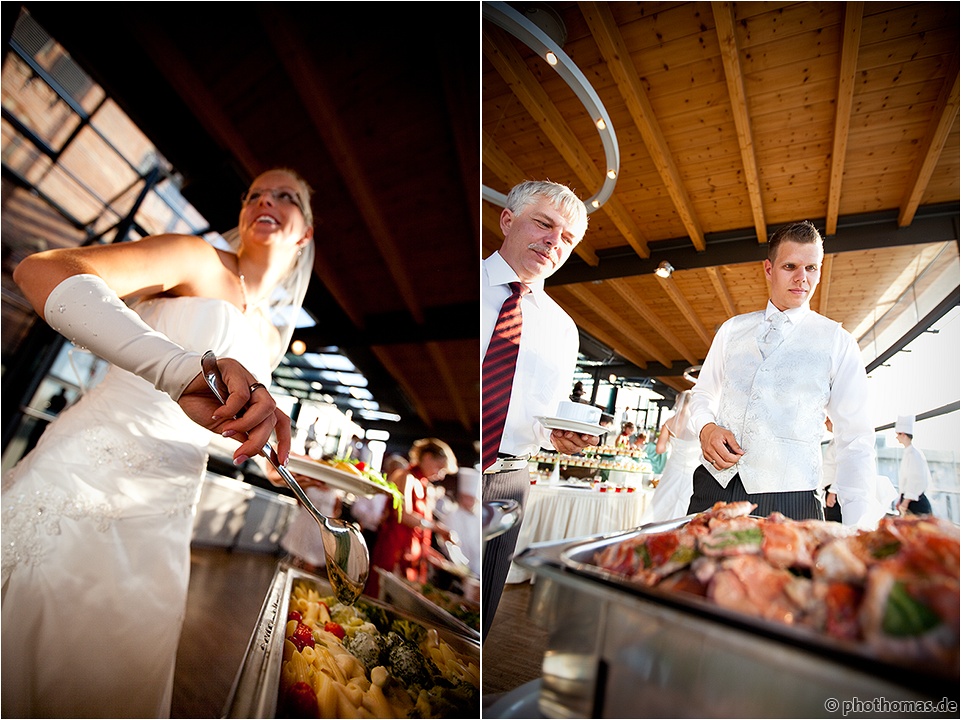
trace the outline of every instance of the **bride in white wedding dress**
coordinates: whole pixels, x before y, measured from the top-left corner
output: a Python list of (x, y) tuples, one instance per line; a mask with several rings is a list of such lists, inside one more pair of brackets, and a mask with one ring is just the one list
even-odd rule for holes
[[(41, 253), (24, 260), (14, 276), (26, 296), (52, 326), (71, 340), (113, 363), (105, 379), (51, 424), (34, 450), (3, 478), (2, 503), (2, 716), (7, 717), (169, 717), (176, 652), (184, 615), (190, 565), (189, 544), (211, 430), (240, 440), (234, 462), (253, 456), (275, 430), (279, 457), (286, 461), (290, 437), (289, 420), (263, 388), (285, 351), (313, 266), (312, 221), (307, 183), (290, 170), (271, 170), (255, 179), (246, 195), (239, 219), (236, 253), (219, 250), (198, 237), (166, 235), (118, 245)], [(199, 375), (199, 354), (214, 349), (231, 392), (225, 406), (213, 399)], [(134, 315), (117, 297), (133, 300)], [(211, 618), (210, 632), (216, 634), (218, 618)], [(232, 418), (246, 404), (242, 418)]]

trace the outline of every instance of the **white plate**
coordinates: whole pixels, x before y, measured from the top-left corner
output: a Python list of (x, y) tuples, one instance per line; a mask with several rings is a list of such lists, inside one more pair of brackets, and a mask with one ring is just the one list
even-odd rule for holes
[(546, 428), (599, 436), (610, 431), (610, 429), (603, 426), (562, 418), (538, 416), (536, 417)]
[(376, 493), (391, 494), (386, 488), (363, 477), (314, 461), (290, 455), (287, 466), (289, 472), (300, 474), (326, 483), (331, 487), (369, 498), (373, 497)]

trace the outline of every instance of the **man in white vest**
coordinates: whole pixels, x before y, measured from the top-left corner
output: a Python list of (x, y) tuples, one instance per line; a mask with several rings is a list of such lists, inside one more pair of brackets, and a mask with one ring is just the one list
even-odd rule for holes
[(813, 224), (805, 221), (780, 228), (771, 236), (764, 270), (770, 284), (770, 297), (765, 310), (734, 316), (719, 328), (692, 392), (692, 420), (701, 444), (702, 460), (693, 476), (694, 492), (687, 512), (701, 512), (717, 502), (751, 501), (757, 504), (756, 514), (764, 516), (775, 511), (795, 519), (824, 518), (818, 492), (822, 475), (821, 441), (827, 414), (833, 420), (836, 452), (836, 490), (844, 524), (873, 528), (884, 513), (875, 496), (876, 459), (873, 424), (869, 415), (867, 378), (856, 340), (841, 325), (811, 310), (810, 302), (819, 281), (824, 252), (822, 238)]

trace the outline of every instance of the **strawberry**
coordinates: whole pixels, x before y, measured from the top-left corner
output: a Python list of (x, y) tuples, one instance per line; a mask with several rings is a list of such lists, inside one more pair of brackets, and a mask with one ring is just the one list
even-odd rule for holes
[(314, 641), (311, 628), (304, 623), (298, 622), (293, 634), (288, 637), (300, 652), (306, 647), (314, 648)]
[(366, 464), (362, 461), (360, 461), (356, 463), (356, 465), (357, 469), (363, 472), (365, 470), (366, 466)]
[(311, 686), (304, 682), (296, 682), (285, 692), (282, 702), (282, 717), (297, 718), (318, 718), (319, 714), (317, 697)]
[(327, 621), (324, 626), (324, 630), (334, 635), (340, 639), (344, 638), (346, 634), (344, 629), (341, 625), (337, 623), (332, 621)]

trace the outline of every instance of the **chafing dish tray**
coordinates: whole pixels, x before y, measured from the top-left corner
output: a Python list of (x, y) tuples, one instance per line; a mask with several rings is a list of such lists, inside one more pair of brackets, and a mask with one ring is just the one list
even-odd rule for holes
[[(514, 560), (535, 574), (528, 615), (549, 633), (538, 707), (546, 717), (839, 717), (852, 702), (848, 715), (872, 711), (867, 702), (929, 702), (928, 713), (958, 715), (958, 668), (918, 668), (877, 660), (851, 644), (832, 641), (814, 632), (727, 611), (699, 597), (641, 587), (593, 564), (596, 551), (636, 535), (676, 529), (690, 520), (683, 518), (623, 532), (531, 545)], [(888, 704), (887, 713), (899, 712)]]
[[(429, 599), (410, 583), (392, 573), (387, 572), (380, 568), (373, 568), (380, 575), (380, 600), (393, 607), (410, 613), (417, 617), (446, 628), (475, 642), (480, 642), (480, 633), (478, 629), (467, 624), (443, 607)], [(464, 600), (465, 606), (478, 607)], [(449, 597), (455, 597), (450, 593), (445, 594)]]
[[(276, 718), (278, 711), (278, 698), (283, 657), (284, 633), (292, 589), (298, 581), (305, 581), (323, 597), (335, 595), (326, 579), (280, 562), (267, 593), (260, 615), (255, 626), (226, 704), (223, 718)], [(428, 629), (435, 629), (442, 640), (467, 660), (480, 664), (480, 643), (387, 604), (363, 595), (359, 601), (384, 610), (392, 618), (419, 624)], [(480, 717), (480, 693), (478, 689), (476, 714), (471, 710), (466, 717)]]

